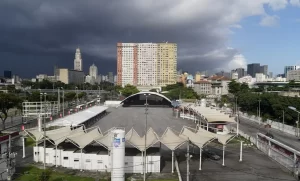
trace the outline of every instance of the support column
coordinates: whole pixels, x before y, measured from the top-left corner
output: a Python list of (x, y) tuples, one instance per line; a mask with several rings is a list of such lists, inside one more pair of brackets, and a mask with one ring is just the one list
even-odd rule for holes
[(268, 155), (270, 158), (271, 154), (271, 143), (268, 139)]
[(202, 170), (202, 146), (200, 149), (200, 153), (199, 166), (199, 170)]
[[(143, 166), (144, 167), (144, 155), (142, 150), (142, 160)], [(142, 169), (141, 175), (142, 174), (144, 173), (144, 169), (143, 167)]]
[(224, 161), (225, 157), (225, 145), (223, 145), (223, 159), (222, 166), (225, 166), (225, 159)]
[(37, 158), (37, 162), (39, 162), (39, 155), (40, 155), (39, 151), (38, 142), (36, 140), (36, 146)]
[(41, 132), (42, 132), (42, 118), (39, 116), (37, 120), (38, 122), (38, 131)]
[(186, 180), (189, 181), (189, 173), (190, 175), (189, 168), (189, 162), (190, 158), (189, 151), (189, 139), (187, 142), (187, 155), (186, 153), (187, 159), (187, 171)]
[(243, 141), (239, 142), (241, 143), (240, 146), (240, 160), (238, 161), (242, 162), (242, 155), (243, 145)]
[(174, 150), (172, 150), (172, 173), (174, 173)]
[(55, 145), (55, 166), (58, 167), (57, 162), (57, 145)]
[(25, 158), (26, 157), (25, 152), (25, 137), (22, 138), (23, 152), (23, 158)]
[(81, 170), (80, 171), (84, 170), (83, 169), (83, 161), (82, 152), (82, 148), (81, 151), (81, 160), (80, 158), (81, 162), (81, 167), (80, 165)]
[(207, 132), (208, 130), (209, 124), (207, 122)]

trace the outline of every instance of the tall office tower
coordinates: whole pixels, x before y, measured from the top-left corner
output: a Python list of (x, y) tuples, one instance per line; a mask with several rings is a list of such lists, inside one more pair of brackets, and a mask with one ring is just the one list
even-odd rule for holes
[(117, 84), (124, 86), (127, 84), (138, 86), (163, 86), (176, 83), (177, 65), (177, 45), (173, 43), (117, 43)]
[(261, 69), (260, 72), (261, 73), (263, 73), (266, 77), (268, 74), (268, 65), (263, 65), (259, 68)]
[(98, 70), (97, 66), (94, 65), (96, 64), (92, 64), (89, 69), (89, 75), (96, 80), (98, 75)]
[(285, 66), (284, 69), (284, 77), (287, 77), (287, 72), (291, 70), (298, 70), (300, 67), (300, 66)]
[(76, 50), (74, 62), (74, 70), (81, 71), (83, 70), (82, 60), (81, 53), (79, 48), (76, 49)]
[(113, 72), (108, 72), (108, 81), (112, 83), (114, 82), (114, 76)]
[(253, 64), (248, 64), (247, 67), (247, 73), (254, 78), (256, 75), (256, 73), (260, 73), (261, 72), (261, 68), (259, 63), (251, 63)]
[(238, 79), (239, 79), (245, 76), (245, 69), (243, 68), (237, 68), (236, 71), (238, 74)]
[(273, 78), (273, 72), (269, 72), (268, 75), (269, 78)]

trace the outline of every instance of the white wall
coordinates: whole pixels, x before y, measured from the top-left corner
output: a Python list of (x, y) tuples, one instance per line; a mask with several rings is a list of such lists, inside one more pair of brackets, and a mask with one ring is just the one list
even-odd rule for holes
[[(91, 170), (103, 172), (110, 172), (111, 164), (111, 157), (106, 154), (86, 153), (82, 153), (82, 163), (81, 160), (81, 154), (79, 151), (73, 152), (76, 150), (63, 150), (57, 149), (57, 165), (60, 166), (72, 169), (81, 169), (81, 163), (83, 170)], [(143, 173), (143, 160), (141, 156), (125, 156), (125, 173)], [(160, 172), (160, 165), (161, 157), (158, 155), (153, 156), (152, 154), (147, 157), (147, 172), (158, 173)], [(46, 148), (46, 163), (50, 165), (55, 165), (55, 148)], [(39, 151), (41, 154), (34, 154), (34, 161), (37, 162), (37, 161), (42, 162), (44, 161), (43, 155), (44, 151), (42, 146), (38, 147), (33, 147), (34, 153)], [(68, 159), (65, 158), (68, 157)]]

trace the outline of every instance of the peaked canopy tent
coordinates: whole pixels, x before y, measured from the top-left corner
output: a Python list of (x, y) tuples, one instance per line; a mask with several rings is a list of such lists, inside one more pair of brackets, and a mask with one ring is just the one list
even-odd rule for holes
[(111, 151), (112, 143), (112, 141), (113, 133), (110, 131), (109, 130), (106, 134), (101, 137), (95, 139), (95, 142), (99, 144), (104, 147), (110, 151)]
[[(216, 139), (216, 135), (210, 132), (204, 130), (200, 131), (195, 130), (193, 131), (192, 131), (193, 129), (192, 128), (184, 127), (183, 128), (179, 136), (183, 137), (184, 138), (188, 138), (189, 141), (193, 144), (199, 147), (200, 149), (199, 169), (200, 171), (202, 168), (202, 151), (203, 147), (207, 145), (209, 143), (215, 139)], [(188, 144), (188, 150), (189, 148), (189, 142)]]
[(132, 128), (125, 136), (126, 141), (133, 146), (142, 152), (146, 151), (146, 149), (147, 149), (155, 144), (159, 141), (159, 139), (157, 135), (152, 128), (149, 128), (146, 135), (146, 140), (145, 138), (145, 134), (143, 137), (139, 136), (139, 134)]
[(32, 129), (28, 129), (24, 130), (24, 131), (25, 134), (23, 135), (27, 135), (33, 139), (36, 143), (36, 144), (44, 138), (44, 132), (39, 131), (38, 128), (30, 128)]
[(103, 136), (99, 127), (96, 128), (91, 130), (91, 129), (83, 131), (79, 130), (79, 131), (75, 133), (75, 132), (70, 135), (67, 136), (67, 140), (71, 141), (72, 143), (80, 149), (81, 155), (81, 160), (80, 164), (81, 170), (83, 169), (83, 165), (82, 152), (83, 148), (97, 139), (103, 137)]
[(188, 141), (187, 140), (187, 139), (181, 137), (177, 134), (170, 128), (168, 127), (165, 131), (163, 135), (160, 137), (159, 141), (171, 150), (172, 150), (172, 173), (174, 173), (174, 150), (175, 150), (181, 146)]
[(95, 127), (97, 128), (90, 129), (85, 132), (77, 134), (72, 134), (68, 136), (67, 135), (67, 139), (75, 144), (78, 148), (82, 149), (94, 141), (98, 139), (103, 137), (103, 135), (99, 127)]

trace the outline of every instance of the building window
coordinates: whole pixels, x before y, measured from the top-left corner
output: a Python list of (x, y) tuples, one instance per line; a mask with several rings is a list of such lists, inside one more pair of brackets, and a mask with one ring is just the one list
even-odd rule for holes
[(97, 162), (98, 164), (102, 164), (104, 162), (102, 160), (98, 160)]
[(74, 158), (74, 162), (79, 162), (79, 158)]
[(68, 157), (63, 157), (64, 160), (68, 160)]
[(91, 160), (90, 159), (86, 159), (86, 162), (91, 162)]

